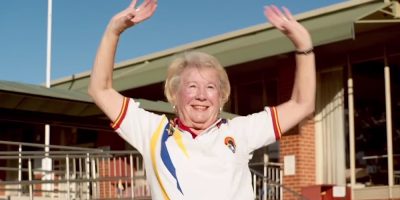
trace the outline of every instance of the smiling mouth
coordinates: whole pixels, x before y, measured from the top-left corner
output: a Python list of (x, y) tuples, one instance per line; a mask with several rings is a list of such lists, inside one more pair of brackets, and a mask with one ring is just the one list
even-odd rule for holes
[(192, 108), (199, 111), (203, 111), (207, 110), (208, 106), (205, 106), (196, 105), (192, 106)]

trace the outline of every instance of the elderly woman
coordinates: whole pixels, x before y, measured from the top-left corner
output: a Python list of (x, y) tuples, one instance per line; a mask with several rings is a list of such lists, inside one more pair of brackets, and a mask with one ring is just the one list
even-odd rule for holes
[(165, 83), (165, 95), (176, 113), (177, 118), (169, 120), (165, 115), (159, 115), (141, 109), (139, 104), (132, 99), (123, 96), (112, 88), (112, 77), (114, 58), (119, 38), (123, 31), (149, 18), (156, 9), (158, 3), (154, 0), (146, 0), (137, 8), (134, 0), (129, 7), (113, 17), (106, 29), (97, 54), (90, 81), (89, 92), (95, 102), (113, 122), (113, 127), (119, 135), (133, 146), (142, 154), (146, 168), (147, 178), (150, 185), (153, 199), (175, 199), (201, 200), (208, 199), (247, 200), (254, 199), (251, 183), (251, 179), (248, 163), (253, 151), (274, 142), (280, 138), (281, 134), (292, 127), (314, 111), (315, 73), (314, 58), (310, 36), (306, 29), (295, 20), (287, 9), (282, 12), (274, 6), (265, 7), (264, 13), (271, 23), (285, 34), (293, 43), (296, 49), (296, 61), (297, 65), (293, 90), (290, 100), (275, 107), (267, 107), (258, 113), (229, 120), (221, 119), (219, 115), (230, 94), (230, 87), (227, 74), (224, 69), (214, 57), (205, 53), (193, 52), (185, 53), (170, 64)]

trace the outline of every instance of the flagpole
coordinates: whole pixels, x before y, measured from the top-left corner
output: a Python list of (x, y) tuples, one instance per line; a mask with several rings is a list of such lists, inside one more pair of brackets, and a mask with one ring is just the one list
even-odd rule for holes
[[(51, 34), (52, 14), (53, 0), (48, 0), (47, 20), (47, 48), (46, 67), (46, 87), (49, 88), (51, 87), (51, 82), (50, 84), (51, 76)], [(49, 148), (48, 145), (50, 145), (50, 126), (47, 124), (46, 123), (45, 130), (45, 146), (46, 144), (45, 151), (46, 153), (49, 152)]]
[(49, 88), (51, 87), (51, 50), (52, 32), (52, 0), (48, 0), (48, 7), (47, 26), (47, 50), (46, 69), (46, 87)]
[[(51, 45), (52, 39), (52, 0), (48, 0), (48, 5), (47, 26), (47, 42), (46, 63), (46, 81), (45, 85), (47, 89), (51, 87), (51, 49), (52, 43)], [(52, 163), (51, 158), (47, 157), (49, 156), (50, 147), (49, 149), (50, 141), (50, 126), (49, 124), (45, 124), (45, 157), (42, 162), (42, 169), (43, 169), (48, 172), (51, 172), (52, 168)], [(45, 173), (43, 178), (46, 180), (50, 180), (51, 178), (51, 173)], [(46, 189), (51, 190), (51, 185), (45, 184), (44, 187)], [(48, 194), (44, 196), (48, 196), (50, 194)]]
[[(46, 66), (46, 87), (49, 88), (51, 87), (51, 51), (52, 31), (52, 0), (48, 0), (48, 7), (47, 26), (47, 47)], [(45, 152), (47, 153), (49, 152), (50, 138), (50, 127), (47, 123), (45, 126)]]

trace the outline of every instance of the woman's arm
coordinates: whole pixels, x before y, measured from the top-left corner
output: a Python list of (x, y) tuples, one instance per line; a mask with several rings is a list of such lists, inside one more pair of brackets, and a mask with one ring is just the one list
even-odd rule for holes
[(296, 67), (294, 84), (291, 97), (288, 101), (277, 106), (277, 110), (279, 119), (279, 122), (282, 134), (297, 124), (307, 116), (314, 112), (315, 102), (316, 82), (315, 61), (314, 54), (312, 51), (313, 46), (309, 32), (299, 23), (293, 18), (289, 10), (283, 7), (283, 13), (275, 6), (266, 6), (264, 12), (264, 13), (271, 23), (291, 40), (296, 49)]
[(105, 31), (98, 49), (91, 74), (88, 90), (89, 95), (91, 96), (98, 107), (108, 116), (111, 121), (115, 121), (118, 116), (122, 106), (123, 100), (123, 96), (112, 87), (112, 77), (116, 51), (120, 36), (123, 31), (147, 19), (152, 16), (157, 6), (157, 2), (154, 0), (145, 0), (139, 7), (135, 8), (137, 0), (133, 0), (129, 7), (114, 16), (110, 21)]

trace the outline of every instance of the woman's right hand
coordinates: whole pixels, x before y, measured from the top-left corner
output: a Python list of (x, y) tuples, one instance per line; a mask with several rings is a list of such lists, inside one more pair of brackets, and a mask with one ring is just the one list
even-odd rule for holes
[(157, 0), (144, 0), (144, 2), (136, 8), (135, 8), (137, 1), (138, 0), (132, 0), (131, 4), (124, 10), (114, 16), (111, 20), (108, 26), (109, 31), (117, 35), (119, 35), (125, 30), (132, 26), (141, 22), (151, 17), (154, 13), (157, 7)]

